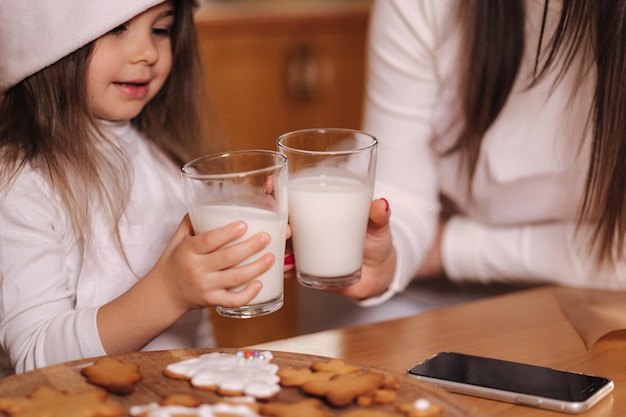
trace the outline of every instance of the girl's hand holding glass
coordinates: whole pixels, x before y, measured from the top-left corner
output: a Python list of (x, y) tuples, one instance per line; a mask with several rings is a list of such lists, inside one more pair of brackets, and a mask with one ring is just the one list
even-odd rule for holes
[[(185, 217), (170, 244), (151, 272), (161, 277), (169, 290), (166, 292), (183, 311), (211, 306), (239, 307), (246, 304), (260, 292), (262, 284), (254, 279), (274, 265), (275, 257), (270, 253), (260, 253), (271, 242), (267, 233), (259, 233), (244, 241), (228, 246), (228, 244), (243, 236), (247, 228), (245, 222), (235, 222), (220, 228), (194, 235), (189, 215)], [(256, 253), (259, 259), (245, 265), (235, 266)], [(240, 291), (228, 290), (244, 285)]]
[[(97, 318), (100, 339), (107, 354), (117, 354), (140, 349), (157, 335), (169, 327), (190, 310), (216, 305), (236, 307), (244, 305), (254, 298), (262, 288), (261, 282), (254, 279), (270, 268), (276, 261), (272, 254), (261, 254), (269, 242), (269, 236), (264, 233), (255, 234), (250, 239), (228, 246), (246, 232), (246, 225), (242, 222), (235, 222), (219, 228), (195, 235), (188, 214), (180, 224), (169, 244), (149, 273), (118, 298), (100, 307)], [(244, 266), (234, 266), (243, 260), (258, 253), (258, 259)], [(232, 291), (232, 287), (243, 285), (241, 291)]]

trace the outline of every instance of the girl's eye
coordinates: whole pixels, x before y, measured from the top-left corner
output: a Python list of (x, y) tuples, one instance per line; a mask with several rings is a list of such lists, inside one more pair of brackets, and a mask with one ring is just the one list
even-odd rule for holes
[(126, 24), (121, 24), (123, 25), (120, 25), (111, 30), (109, 33), (114, 34), (122, 33), (122, 32), (126, 30)]
[(153, 28), (152, 31), (154, 35), (161, 36), (165, 36), (169, 37), (171, 34), (171, 28), (169, 27), (165, 28)]

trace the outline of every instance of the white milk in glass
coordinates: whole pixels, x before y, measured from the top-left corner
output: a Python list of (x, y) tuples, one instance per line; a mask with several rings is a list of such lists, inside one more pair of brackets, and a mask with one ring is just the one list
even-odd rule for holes
[(292, 230), (292, 242), (298, 270), (303, 274), (321, 277), (338, 277), (352, 274), (361, 268), (366, 230), (371, 200), (371, 190), (366, 183), (355, 179), (318, 175), (293, 178), (288, 182), (289, 220)]
[(281, 220), (280, 216), (272, 211), (256, 208), (240, 206), (214, 205), (192, 206), (189, 213), (195, 233), (199, 233), (220, 227), (232, 222), (242, 220), (246, 222), (248, 227), (247, 232), (234, 243), (247, 239), (256, 233), (263, 232), (269, 234), (271, 240), (269, 245), (261, 252), (252, 256), (250, 260), (242, 261), (240, 265), (246, 264), (259, 257), (263, 253), (272, 252), (275, 256), (276, 260), (270, 269), (256, 278), (262, 282), (263, 286), (260, 292), (249, 304), (256, 304), (274, 300), (282, 294), (284, 273), (283, 268), (283, 263), (285, 248), (286, 227)]

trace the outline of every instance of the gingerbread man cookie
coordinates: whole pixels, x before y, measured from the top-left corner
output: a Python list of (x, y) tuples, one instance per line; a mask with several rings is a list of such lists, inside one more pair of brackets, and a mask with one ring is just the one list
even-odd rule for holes
[(46, 386), (41, 386), (27, 397), (7, 398), (0, 398), (0, 410), (12, 417), (119, 417), (127, 415), (125, 409), (119, 404), (108, 400), (107, 392), (101, 389), (93, 389), (87, 392), (76, 394), (65, 393)]
[(85, 368), (81, 369), (82, 375), (86, 377), (87, 381), (93, 384), (101, 387), (112, 393), (122, 395), (127, 395), (134, 391), (135, 386), (142, 378), (137, 364), (125, 364), (116, 359), (108, 357), (97, 358), (94, 364)]
[(315, 362), (311, 365), (311, 369), (316, 372), (325, 372), (329, 373), (333, 375), (341, 375), (358, 372), (361, 369), (357, 366), (347, 364), (343, 361), (338, 359), (330, 359), (326, 362)]
[(260, 411), (262, 415), (266, 416), (275, 417), (331, 417), (333, 413), (329, 410), (324, 408), (322, 403), (318, 400), (314, 399), (306, 399), (293, 403), (270, 403), (261, 405)]
[(307, 382), (315, 380), (328, 381), (334, 374), (327, 372), (315, 372), (308, 368), (282, 368), (276, 373), (280, 378), (280, 384), (287, 387), (300, 386)]
[(373, 372), (364, 372), (360, 373), (350, 373), (338, 375), (327, 381), (309, 381), (300, 387), (306, 393), (320, 397), (324, 397), (332, 404), (339, 407), (346, 406), (354, 402), (357, 397), (374, 395), (378, 388), (380, 388), (384, 383), (385, 378), (382, 374)]

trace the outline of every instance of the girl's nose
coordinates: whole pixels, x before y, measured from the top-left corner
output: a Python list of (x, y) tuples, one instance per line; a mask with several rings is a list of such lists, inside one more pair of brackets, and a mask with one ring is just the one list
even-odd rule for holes
[(144, 62), (150, 65), (156, 63), (159, 57), (159, 54), (153, 38), (151, 34), (141, 34), (136, 37), (131, 44), (130, 57), (131, 61), (136, 63), (140, 62)]

